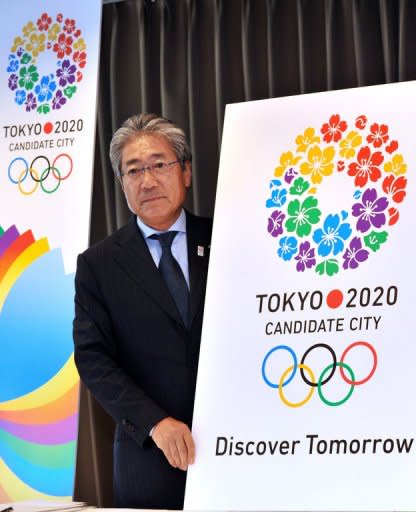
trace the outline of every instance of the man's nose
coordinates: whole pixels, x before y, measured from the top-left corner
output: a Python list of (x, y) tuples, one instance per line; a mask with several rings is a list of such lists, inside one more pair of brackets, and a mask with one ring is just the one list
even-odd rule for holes
[(142, 187), (145, 188), (152, 188), (157, 185), (157, 181), (153, 174), (152, 170), (148, 168), (147, 168), (143, 174), (142, 183)]

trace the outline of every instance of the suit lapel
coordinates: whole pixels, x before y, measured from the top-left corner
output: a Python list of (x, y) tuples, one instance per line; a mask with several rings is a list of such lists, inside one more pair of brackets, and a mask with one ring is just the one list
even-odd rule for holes
[(188, 263), (189, 267), (191, 315), (191, 324), (204, 296), (209, 256), (209, 245), (210, 241), (206, 238), (207, 234), (202, 231), (199, 226), (196, 218), (188, 212), (186, 212), (187, 230)]
[(116, 255), (116, 261), (139, 286), (170, 316), (179, 324), (183, 326), (182, 320), (178, 312), (174, 302), (155, 264), (144, 239), (140, 232), (136, 222), (136, 218), (132, 217), (125, 229), (120, 232), (120, 236), (115, 240), (115, 244), (118, 248)]

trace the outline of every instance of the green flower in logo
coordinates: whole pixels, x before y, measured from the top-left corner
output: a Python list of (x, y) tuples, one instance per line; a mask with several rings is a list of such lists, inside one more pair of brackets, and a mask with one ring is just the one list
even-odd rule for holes
[(19, 76), (20, 76), (19, 83), (19, 87), (23, 87), (27, 90), (33, 89), (34, 85), (39, 79), (39, 74), (35, 65), (31, 65), (29, 68), (23, 67), (20, 69)]
[(289, 191), (291, 195), (301, 195), (310, 188), (310, 186), (308, 182), (301, 177), (295, 179), (292, 186)]
[(296, 234), (300, 237), (306, 236), (310, 234), (312, 228), (312, 224), (317, 224), (320, 220), (321, 212), (317, 207), (319, 201), (315, 198), (309, 195), (302, 203), (297, 199), (290, 202), (288, 206), (288, 215), (289, 217), (285, 224), (285, 226), (288, 232), (292, 232), (296, 231)]

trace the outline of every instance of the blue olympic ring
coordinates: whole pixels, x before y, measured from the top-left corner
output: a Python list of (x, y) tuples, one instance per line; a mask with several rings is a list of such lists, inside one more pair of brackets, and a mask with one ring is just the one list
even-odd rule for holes
[[(20, 157), (15, 157), (11, 162), (8, 167), (8, 176), (11, 182), (17, 185), (25, 180), (27, 176), (29, 171), (29, 167), (27, 162), (24, 158)], [(25, 164), (26, 168), (24, 177), (23, 178), (19, 183), (19, 181), (15, 181), (11, 176), (11, 169), (12, 165), (17, 161), (21, 161)]]
[(267, 360), (271, 354), (278, 350), (284, 350), (288, 351), (291, 355), (294, 361), (293, 365), (293, 369), (290, 375), (286, 381), (282, 384), (282, 388), (283, 387), (290, 383), (295, 376), (298, 366), (297, 357), (293, 349), (286, 345), (278, 345), (270, 350), (266, 355), (263, 361), (262, 366), (262, 374), (263, 378), (267, 385), (275, 389), (279, 388), (279, 384), (274, 384), (267, 378), (265, 369)]

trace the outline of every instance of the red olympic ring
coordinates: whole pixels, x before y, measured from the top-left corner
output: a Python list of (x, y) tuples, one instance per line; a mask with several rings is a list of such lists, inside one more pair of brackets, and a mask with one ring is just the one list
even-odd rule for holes
[[(52, 166), (52, 173), (57, 180), (59, 181), (63, 181), (67, 179), (71, 174), (73, 169), (73, 161), (69, 154), (64, 153), (60, 153), (53, 161)], [(62, 157), (66, 157), (69, 159), (70, 165), (70, 169), (68, 173), (64, 177), (60, 177), (56, 175), (55, 171), (56, 165), (57, 160)]]
[(364, 341), (357, 341), (348, 346), (344, 351), (339, 362), (343, 363), (346, 356), (349, 351), (353, 348), (357, 346), (364, 346), (368, 348), (371, 352), (373, 356), (374, 364), (373, 362), (373, 367), (368, 376), (361, 380), (357, 381), (352, 381), (345, 375), (344, 368), (340, 365), (340, 372), (342, 377), (345, 382), (351, 385), (360, 385), (366, 383), (373, 375), (377, 367), (377, 363), (378, 361), (376, 351), (372, 345)]

